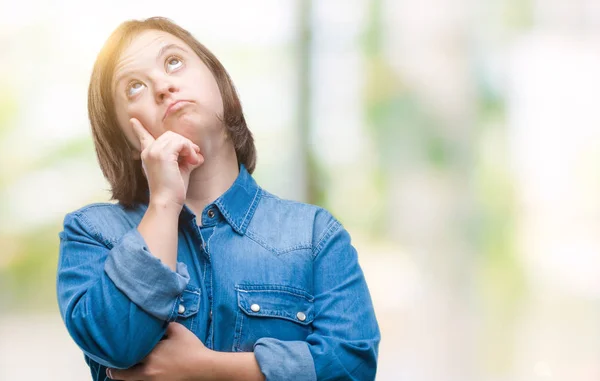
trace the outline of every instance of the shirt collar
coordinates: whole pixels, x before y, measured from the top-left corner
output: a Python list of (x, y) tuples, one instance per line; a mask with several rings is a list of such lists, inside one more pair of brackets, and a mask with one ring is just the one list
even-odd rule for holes
[(245, 234), (248, 225), (252, 218), (261, 197), (261, 189), (242, 163), (241, 165), (238, 176), (230, 188), (216, 200), (204, 209), (203, 216), (212, 205), (216, 205), (223, 216), (236, 232), (241, 235)]

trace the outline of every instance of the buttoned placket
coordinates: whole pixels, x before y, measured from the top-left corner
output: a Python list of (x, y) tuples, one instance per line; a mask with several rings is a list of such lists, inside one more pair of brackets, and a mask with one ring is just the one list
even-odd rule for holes
[(210, 247), (210, 239), (214, 233), (218, 222), (216, 210), (216, 208), (213, 204), (201, 217), (203, 222), (203, 226), (196, 225), (196, 227), (202, 242), (202, 251), (208, 260), (206, 264), (206, 269), (204, 278), (205, 288), (207, 293), (209, 305), (208, 320), (208, 332), (205, 344), (209, 349), (213, 348), (214, 327), (213, 320), (213, 308), (212, 269)]

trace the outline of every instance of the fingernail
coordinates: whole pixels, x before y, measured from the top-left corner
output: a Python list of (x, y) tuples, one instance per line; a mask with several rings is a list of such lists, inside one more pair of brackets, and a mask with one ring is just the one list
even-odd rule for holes
[(106, 375), (110, 378), (112, 379), (112, 375), (111, 370), (112, 369), (108, 368), (106, 370)]

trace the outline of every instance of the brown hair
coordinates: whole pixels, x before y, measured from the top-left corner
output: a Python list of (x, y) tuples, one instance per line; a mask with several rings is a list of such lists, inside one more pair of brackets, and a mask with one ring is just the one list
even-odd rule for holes
[(239, 164), (244, 164), (249, 173), (253, 173), (256, 163), (256, 152), (253, 137), (246, 124), (241, 105), (233, 83), (223, 66), (213, 54), (187, 31), (166, 18), (155, 17), (140, 21), (136, 20), (127, 21), (118, 26), (105, 43), (95, 62), (88, 90), (88, 112), (98, 160), (102, 171), (111, 186), (112, 198), (130, 208), (137, 203), (147, 203), (149, 198), (148, 184), (143, 172), (140, 160), (133, 157), (130, 147), (123, 132), (119, 127), (116, 115), (112, 90), (112, 83), (115, 67), (120, 54), (137, 35), (146, 30), (157, 30), (169, 33), (183, 40), (207, 66), (214, 76), (219, 87), (223, 103), (223, 121), (228, 136), (233, 142)]

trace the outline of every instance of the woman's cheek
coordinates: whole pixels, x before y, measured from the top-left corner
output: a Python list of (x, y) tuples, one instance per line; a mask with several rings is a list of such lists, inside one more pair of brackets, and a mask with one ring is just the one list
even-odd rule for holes
[(145, 112), (146, 108), (139, 104), (130, 104), (127, 109), (128, 121), (132, 118), (136, 118), (141, 123), (143, 127), (153, 135), (154, 135), (154, 125), (153, 121), (148, 112)]

